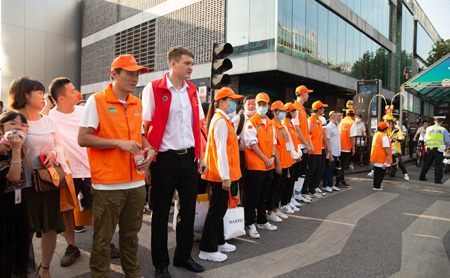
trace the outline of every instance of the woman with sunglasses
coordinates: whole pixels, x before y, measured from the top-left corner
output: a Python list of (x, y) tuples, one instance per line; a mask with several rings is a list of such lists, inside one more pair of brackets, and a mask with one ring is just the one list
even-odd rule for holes
[[(26, 76), (22, 76), (12, 82), (9, 91), (10, 107), (24, 115), (28, 123), (27, 137), (25, 141), (25, 147), (32, 165), (34, 169), (51, 166), (56, 162), (62, 165), (66, 173), (71, 173), (64, 160), (63, 147), (54, 119), (41, 115), (40, 112), (44, 106), (44, 93), (45, 89), (43, 84)], [(41, 238), (41, 262), (37, 271), (38, 277), (43, 277), (47, 278), (52, 277), (49, 271), (50, 264), (56, 247), (56, 240), (57, 234), (65, 230), (62, 214), (60, 211), (60, 194), (59, 190), (38, 193), (32, 187), (32, 175), (26, 162), (24, 164), (26, 183), (26, 187), (22, 190), (24, 199), (26, 200), (30, 217), (30, 232)], [(45, 159), (42, 165), (39, 155), (44, 155)]]
[(27, 130), (26, 118), (22, 114), (10, 111), (0, 115), (0, 131), (2, 135), (1, 140), (2, 148), (7, 151), (6, 155), (0, 154), (0, 277), (28, 277), (27, 269), (30, 243), (27, 206), (25, 201), (22, 197), (22, 192), (20, 188), (25, 184), (25, 180), (21, 158), (21, 148), (23, 144)]

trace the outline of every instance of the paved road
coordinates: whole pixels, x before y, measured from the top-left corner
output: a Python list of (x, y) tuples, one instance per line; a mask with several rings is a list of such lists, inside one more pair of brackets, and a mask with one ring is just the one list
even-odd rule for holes
[[(387, 177), (384, 182), (385, 192), (375, 192), (371, 190), (372, 180), (366, 177), (366, 173), (359, 173), (349, 176), (350, 188), (337, 193), (328, 194), (325, 198), (303, 206), (301, 210), (282, 223), (278, 224), (278, 231), (261, 231), (261, 239), (253, 240), (246, 236), (230, 241), (237, 246), (237, 251), (229, 255), (229, 259), (224, 263), (200, 262), (208, 270), (198, 275), (171, 265), (169, 269), (173, 277), (318, 277), (450, 277), (450, 185), (449, 174), (444, 175), (444, 185), (433, 184), (433, 169), (428, 174), (429, 182), (418, 182), (419, 169), (411, 164), (406, 167), (411, 178), (409, 182), (404, 181), (398, 173), (395, 178)], [(86, 233), (76, 234), (76, 241), (82, 251), (82, 255), (74, 265), (66, 268), (59, 267), (59, 261), (65, 250), (65, 239), (59, 234), (57, 249), (51, 267), (53, 277), (90, 277), (88, 263), (91, 246), (92, 229), (88, 226)], [(144, 216), (144, 224), (140, 233), (140, 246), (139, 255), (143, 277), (153, 277), (154, 269), (151, 262), (150, 247), (150, 235), (151, 219), (148, 213)], [(124, 277), (120, 264), (120, 259), (112, 259), (110, 277)], [(169, 229), (169, 246), (172, 259), (175, 243), (174, 232)], [(198, 243), (195, 243), (192, 255), (198, 263)], [(39, 262), (39, 242), (35, 240), (36, 262)], [(113, 241), (118, 245), (117, 234)]]

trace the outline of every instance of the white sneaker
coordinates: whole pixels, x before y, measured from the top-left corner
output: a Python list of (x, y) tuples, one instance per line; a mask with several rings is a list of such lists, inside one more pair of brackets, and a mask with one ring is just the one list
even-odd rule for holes
[(341, 190), (337, 187), (333, 185), (331, 188), (331, 189), (335, 191), (339, 191)]
[(329, 187), (324, 187), (323, 189), (326, 191), (330, 193), (334, 191)]
[(377, 191), (383, 191), (383, 188), (379, 187), (381, 188), (377, 188), (373, 187), (372, 190)]
[(300, 210), (300, 209), (291, 203), (288, 203), (288, 206), (295, 212), (301, 211)]
[(289, 207), (291, 206), (286, 205), (281, 207), (280, 207), (278, 211), (277, 212), (281, 210), (282, 212), (283, 213), (292, 214), (295, 212)]
[(305, 203), (310, 203), (313, 201), (309, 198), (307, 198), (302, 195), (300, 195), (300, 197), (301, 199), (299, 200)]
[(404, 175), (404, 180), (409, 181), (409, 177), (407, 173), (405, 174)]
[(282, 220), (276, 213), (277, 212), (272, 212), (271, 214), (267, 214), (267, 220), (274, 222), (275, 222), (279, 223), (283, 221)]
[(311, 196), (306, 194), (301, 195), (304, 196), (302, 197), (308, 200), (312, 200)]
[(317, 193), (323, 196), (327, 195), (325, 194), (327, 193), (324, 193), (321, 189), (317, 187), (315, 190), (316, 192)]
[(288, 219), (288, 216), (285, 214), (279, 209), (280, 210), (275, 211), (274, 213), (280, 218), (284, 220)]
[(255, 224), (252, 224), (246, 227), (246, 232), (251, 238), (258, 239), (260, 238), (260, 235), (256, 229)]
[(291, 198), (290, 203), (292, 205), (297, 207), (301, 207), (301, 205), (295, 198)]
[(273, 231), (277, 230), (277, 226), (273, 225), (268, 222), (264, 223), (266, 224), (256, 224), (256, 225), (259, 229), (263, 229)]
[(221, 245), (218, 246), (218, 251), (221, 252), (234, 252), (236, 250), (236, 246), (228, 243), (226, 241), (225, 244)]
[(219, 251), (215, 252), (210, 252), (200, 251), (199, 258), (203, 260), (205, 260), (217, 262), (222, 262), (226, 260), (227, 260), (227, 255), (220, 252)]
[(368, 174), (367, 176), (372, 177), (374, 176), (374, 170), (371, 170)]
[(318, 193), (315, 193), (311, 195), (313, 196), (313, 197), (318, 199), (322, 198), (322, 195)]

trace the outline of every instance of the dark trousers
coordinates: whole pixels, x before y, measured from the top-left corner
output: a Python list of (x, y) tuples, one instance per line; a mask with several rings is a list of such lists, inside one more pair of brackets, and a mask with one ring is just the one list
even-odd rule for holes
[(417, 141), (415, 141), (413, 140), (414, 136), (411, 136), (409, 142), (409, 154), (412, 159), (414, 152), (415, 154), (416, 149)]
[(191, 148), (185, 155), (178, 155), (172, 152), (159, 152), (156, 161), (152, 165), (151, 170), (152, 178), (151, 199), (153, 211), (152, 220), (151, 250), (153, 262), (156, 269), (168, 267), (169, 263), (169, 258), (167, 246), (168, 220), (170, 207), (175, 188), (178, 193), (180, 201), (180, 207), (176, 232), (176, 238), (177, 246), (175, 251), (174, 260), (181, 262), (191, 258), (191, 252), (193, 244), (193, 235), (198, 178), (198, 168), (194, 153), (194, 148)]
[(340, 155), (342, 171), (340, 172), (342, 173), (340, 177), (336, 177), (336, 184), (338, 184), (341, 182), (345, 182), (345, 179), (344, 172), (349, 169), (349, 165), (351, 156), (351, 152), (341, 152), (341, 157)]
[(333, 179), (336, 163), (337, 157), (335, 156), (333, 156), (333, 161), (331, 165), (330, 166), (327, 159), (326, 162), (327, 162), (326, 164), (323, 179), (323, 187), (330, 187), (330, 189), (333, 185)]
[(290, 178), (288, 177), (284, 191), (283, 191), (280, 199), (281, 205), (282, 206), (287, 205), (290, 201), (291, 200), (294, 188), (294, 184), (297, 180), (299, 176), (300, 168), (300, 162), (296, 162), (289, 168)]
[[(303, 152), (300, 168), (300, 172), (299, 177), (305, 179), (308, 171), (308, 162), (310, 155), (310, 153), (303, 151), (307, 149), (302, 149), (302, 154)], [(302, 188), (302, 194), (308, 194), (308, 189), (304, 184)]]
[(434, 175), (435, 179), (435, 182), (441, 182), (443, 177), (443, 152), (439, 152), (436, 147), (432, 149), (428, 147), (425, 158), (425, 163), (420, 174), (420, 179), (425, 179), (426, 175), (430, 168), (434, 160), (435, 169), (435, 173)]
[[(322, 177), (324, 176), (324, 174), (326, 163), (329, 161), (326, 158), (326, 149), (322, 149), (322, 161), (319, 165), (319, 176)], [(322, 178), (320, 178), (319, 181), (319, 183), (321, 179), (322, 181)]]
[(281, 196), (285, 188), (287, 180), (287, 175), (289, 167), (284, 169), (282, 169), (282, 172), (280, 176), (275, 170), (273, 173), (273, 177), (272, 181), (271, 186), (267, 200), (267, 210), (269, 211), (273, 211), (274, 209), (279, 207)]
[(245, 185), (244, 185), (247, 173), (247, 170), (245, 166), (245, 155), (244, 151), (240, 151), (239, 156), (240, 154), (240, 167), (242, 176), (239, 181), (239, 191), (240, 195), (241, 205), (244, 206), (245, 197), (244, 196), (244, 189)]
[(226, 213), (228, 204), (229, 195), (229, 191), (223, 190), (222, 187), (222, 183), (211, 182), (211, 187), (210, 206), (206, 218), (204, 225), (202, 236), (200, 244), (199, 249), (206, 252), (214, 252), (218, 251), (218, 245), (222, 245), (225, 243), (224, 234), (223, 218)]
[[(273, 170), (265, 171), (247, 170), (247, 175), (244, 188), (245, 204), (244, 208), (245, 214), (245, 218), (246, 226), (257, 223), (260, 224), (264, 224), (267, 222), (266, 213), (267, 199), (271, 185), (273, 174)], [(256, 216), (255, 209), (258, 211)]]
[(374, 165), (374, 174), (373, 187), (376, 188), (380, 188), (383, 180), (385, 176), (387, 170), (381, 167), (375, 167)]
[(305, 182), (303, 186), (305, 189), (305, 187), (310, 191), (308, 192), (312, 194), (316, 193), (315, 190), (318, 186), (320, 181), (321, 176), (320, 175), (320, 166), (323, 162), (321, 154), (315, 155), (310, 154), (308, 160), (308, 171), (306, 174)]
[(398, 163), (399, 167), (401, 170), (403, 174), (407, 174), (407, 171), (405, 166), (402, 160), (402, 155), (399, 153), (393, 155), (393, 160), (397, 159), (398, 157)]

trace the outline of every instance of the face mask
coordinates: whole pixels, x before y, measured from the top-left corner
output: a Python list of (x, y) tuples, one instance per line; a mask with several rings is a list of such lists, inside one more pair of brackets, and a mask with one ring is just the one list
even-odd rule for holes
[(335, 124), (338, 125), (339, 123), (339, 121), (335, 121)]
[(356, 119), (356, 122), (359, 122), (357, 123), (361, 122), (361, 119)]
[(245, 113), (249, 116), (251, 117), (252, 116), (256, 113), (256, 110), (249, 110), (245, 109)]
[(279, 112), (278, 117), (279, 120), (284, 120), (286, 116), (286, 112)]
[(0, 142), (6, 145), (10, 145), (9, 139), (7, 139), (10, 135), (14, 134), (18, 134), (22, 139), (22, 142), (24, 142), (26, 138), (26, 136), (24, 132), (17, 130), (12, 130), (7, 132), (6, 132), (4, 136), (1, 138)]
[(237, 106), (235, 101), (231, 101), (229, 102), (230, 106), (226, 108), (226, 110), (229, 114), (235, 112), (236, 110), (236, 108)]
[(257, 113), (261, 116), (265, 116), (268, 111), (268, 107), (257, 107)]

